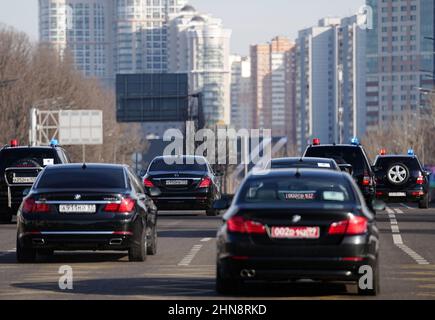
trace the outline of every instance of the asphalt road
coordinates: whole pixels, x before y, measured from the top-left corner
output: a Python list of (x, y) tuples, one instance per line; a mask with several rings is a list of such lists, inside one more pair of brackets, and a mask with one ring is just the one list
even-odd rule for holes
[[(158, 254), (147, 259), (145, 263), (130, 263), (125, 253), (96, 253), (90, 252), (68, 253), (60, 252), (48, 260), (43, 260), (33, 264), (16, 264), (15, 259), (15, 246), (16, 228), (14, 224), (0, 226), (0, 299), (152, 299), (169, 300), (194, 299), (361, 299), (356, 293), (356, 288), (350, 286), (307, 283), (287, 285), (253, 285), (240, 295), (233, 297), (221, 297), (214, 292), (215, 260), (215, 235), (221, 219), (207, 217), (202, 213), (180, 213), (160, 213)], [(427, 211), (400, 205), (392, 205), (386, 212), (378, 214), (378, 225), (381, 230), (381, 294), (375, 299), (435, 299), (435, 206)], [(73, 290), (60, 290), (58, 283), (60, 275), (59, 268), (65, 265), (71, 266), (73, 271)]]

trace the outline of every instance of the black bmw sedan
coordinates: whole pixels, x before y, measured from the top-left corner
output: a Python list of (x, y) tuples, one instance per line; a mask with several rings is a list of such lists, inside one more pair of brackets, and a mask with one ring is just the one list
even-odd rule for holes
[(146, 192), (157, 188), (160, 192), (160, 196), (151, 196), (159, 210), (205, 210), (208, 216), (216, 216), (219, 212), (213, 209), (213, 202), (221, 197), (220, 188), (219, 173), (214, 172), (210, 165), (205, 157), (195, 156), (186, 156), (163, 156), (155, 158), (151, 163), (143, 179), (144, 186)]
[[(379, 289), (379, 269), (378, 265), (379, 235), (374, 216), (368, 208), (358, 187), (349, 174), (330, 170), (304, 169), (291, 169), (287, 170), (275, 170), (249, 175), (244, 181), (224, 217), (224, 223), (218, 232), (216, 289), (219, 293), (226, 294), (235, 292), (247, 281), (291, 281), (304, 280), (359, 283), (361, 267), (368, 266), (372, 272), (372, 285), (357, 288), (360, 294), (375, 295)], [(215, 202), (215, 207), (223, 210), (230, 205), (223, 200)], [(385, 209), (385, 203), (375, 201), (374, 205), (379, 210)]]
[(68, 251), (73, 250), (94, 250), (128, 251), (130, 261), (145, 261), (147, 254), (154, 255), (157, 249), (157, 234), (156, 230), (157, 216), (157, 210), (151, 199), (145, 195), (141, 182), (127, 166), (94, 164), (73, 164), (46, 167), (41, 173), (32, 188), (24, 199), (19, 209), (17, 219), (18, 224), (16, 253), (18, 262), (33, 262), (38, 254), (51, 255), (56, 250)]

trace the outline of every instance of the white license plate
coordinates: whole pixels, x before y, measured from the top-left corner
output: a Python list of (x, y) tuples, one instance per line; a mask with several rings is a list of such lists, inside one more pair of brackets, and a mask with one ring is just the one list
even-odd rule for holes
[(166, 185), (177, 186), (183, 186), (188, 185), (188, 180), (167, 180), (166, 183)]
[(320, 227), (272, 227), (271, 232), (271, 237), (275, 239), (320, 239)]
[(96, 211), (96, 205), (76, 204), (71, 204), (69, 205), (60, 205), (59, 207), (59, 211), (62, 213), (95, 213)]
[(16, 184), (32, 184), (36, 181), (36, 177), (13, 177), (13, 183)]
[(390, 194), (389, 192), (389, 197), (406, 197), (406, 193), (404, 192), (391, 192)]

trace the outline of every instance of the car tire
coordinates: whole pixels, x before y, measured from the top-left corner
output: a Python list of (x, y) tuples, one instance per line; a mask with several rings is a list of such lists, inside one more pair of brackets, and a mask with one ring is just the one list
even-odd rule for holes
[(379, 263), (378, 258), (375, 265), (376, 266), (372, 266), (373, 270), (373, 288), (371, 289), (361, 289), (359, 285), (359, 283), (357, 283), (358, 291), (358, 295), (363, 296), (376, 296), (381, 293), (380, 292), (380, 284)]
[(219, 215), (219, 211), (215, 210), (211, 208), (206, 210), (206, 215), (212, 217), (218, 216)]
[(157, 230), (155, 226), (152, 231), (152, 233), (151, 237), (148, 241), (147, 252), (148, 255), (152, 255), (152, 256), (157, 254)]
[(131, 246), (128, 253), (129, 253), (129, 261), (132, 262), (143, 262), (146, 260), (147, 256), (148, 247), (147, 243), (147, 239), (146, 228), (141, 226), (142, 230), (138, 230), (139, 238), (137, 239), (133, 239)]
[(219, 264), (217, 267), (215, 284), (215, 288), (217, 293), (223, 295), (236, 294), (241, 291), (242, 284), (241, 280), (238, 280), (230, 278), (225, 278), (221, 276), (223, 272), (219, 266)]
[(16, 251), (16, 259), (18, 263), (30, 263), (35, 262), (37, 254), (36, 250), (31, 248), (27, 248), (21, 245), (20, 241), (17, 238)]
[(419, 201), (419, 208), (422, 209), (428, 209), (429, 207), (429, 196), (430, 195), (426, 194), (423, 199)]

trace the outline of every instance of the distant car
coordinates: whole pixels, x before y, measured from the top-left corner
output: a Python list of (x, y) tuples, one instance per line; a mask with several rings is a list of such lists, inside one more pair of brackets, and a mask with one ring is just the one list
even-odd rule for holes
[(151, 196), (159, 210), (206, 210), (207, 216), (215, 216), (219, 212), (213, 209), (213, 202), (220, 197), (220, 184), (217, 178), (217, 174), (211, 168), (206, 158), (197, 156), (162, 156), (154, 159), (151, 163), (143, 179), (146, 192), (150, 193), (150, 190), (157, 188), (161, 194), (157, 196)]
[(308, 146), (303, 156), (305, 157), (333, 158), (342, 169), (352, 174), (364, 196), (369, 207), (376, 198), (376, 182), (375, 175), (372, 169), (370, 161), (363, 147), (356, 138), (349, 144), (328, 144), (322, 145), (319, 139), (314, 139), (312, 145)]
[(408, 155), (378, 155), (375, 161), (374, 166), (377, 182), (377, 198), (389, 202), (411, 202), (418, 203), (419, 208), (426, 209), (429, 207), (430, 199), (430, 184), (429, 177), (431, 173), (424, 170), (417, 156), (410, 151)]
[(341, 171), (337, 163), (332, 159), (320, 158), (298, 157), (292, 157), (290, 158), (284, 158), (272, 159), (266, 169), (270, 168), (271, 169), (283, 169), (300, 168), (325, 169), (330, 170)]
[(157, 209), (149, 197), (145, 195), (141, 182), (127, 166), (94, 164), (72, 164), (68, 165), (49, 166), (43, 170), (29, 193), (24, 199), (18, 213), (17, 219), (18, 225), (16, 254), (18, 262), (33, 262), (38, 254), (51, 255), (56, 250), (95, 250), (128, 251), (130, 261), (145, 261), (147, 254), (154, 255), (157, 249)]
[[(379, 231), (376, 225), (374, 214), (369, 210), (363, 197), (352, 177), (347, 173), (328, 170), (300, 169), (268, 170), (263, 173), (249, 175), (242, 184), (231, 205), (227, 200), (218, 200), (214, 207), (222, 210), (229, 207), (223, 218), (223, 224), (218, 232), (216, 290), (222, 294), (230, 294), (240, 289), (248, 281), (293, 281), (303, 279), (318, 281), (358, 283), (360, 277), (359, 270), (361, 266), (371, 266), (373, 271), (373, 286), (368, 291), (358, 287), (359, 294), (376, 295), (379, 289)], [(375, 202), (376, 210), (385, 209), (385, 204)]]
[(14, 139), (11, 144), (0, 149), (0, 222), (8, 223), (12, 220), (12, 216), (16, 214), (23, 198), (23, 191), (30, 188), (43, 168), (49, 165), (53, 165), (69, 163), (69, 158), (65, 150), (57, 145), (57, 141), (52, 141), (52, 146), (40, 146), (36, 147), (22, 146), (18, 146)]

